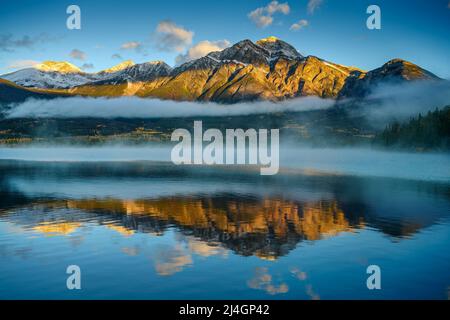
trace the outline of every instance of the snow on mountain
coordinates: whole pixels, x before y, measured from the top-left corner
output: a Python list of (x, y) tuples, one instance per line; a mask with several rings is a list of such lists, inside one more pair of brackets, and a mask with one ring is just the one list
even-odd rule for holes
[(131, 60), (126, 60), (110, 68), (101, 71), (98, 73), (114, 73), (122, 70), (133, 66), (135, 63)]
[(230, 47), (225, 49), (221, 51), (213, 52), (207, 55), (217, 60), (226, 62), (227, 61), (237, 61), (246, 64), (252, 64), (257, 66), (267, 64), (269, 60), (270, 56), (270, 52), (264, 48), (256, 44), (249, 40), (243, 40)]
[(187, 62), (173, 69), (172, 73), (170, 73), (174, 76), (175, 76), (179, 74), (188, 70), (205, 70), (212, 69), (218, 66), (223, 62), (214, 56), (212, 52), (206, 56), (198, 59)]
[(34, 66), (35, 69), (45, 72), (50, 72), (69, 73), (79, 73), (83, 72), (76, 66), (68, 62), (64, 61), (45, 61), (41, 63)]
[(75, 66), (67, 62), (61, 62), (47, 61), (32, 68), (27, 68), (1, 76), (2, 78), (13, 82), (21, 86), (48, 89), (56, 88), (65, 89), (88, 84), (114, 84), (122, 82), (145, 81), (152, 80), (158, 77), (164, 76), (168, 76), (173, 69), (163, 62), (159, 61), (136, 64), (129, 60), (121, 63), (111, 68), (95, 73), (85, 73)]
[(215, 68), (225, 63), (233, 63), (245, 65), (251, 64), (256, 65), (263, 65), (268, 63), (271, 54), (265, 49), (249, 40), (243, 40), (224, 50), (212, 52), (205, 56), (196, 60), (192, 60), (177, 67), (173, 70), (173, 76), (189, 70), (206, 70)]
[(68, 88), (84, 84), (90, 81), (95, 80), (96, 76), (95, 74), (90, 74), (79, 72), (71, 72), (47, 71), (43, 71), (36, 68), (28, 68), (0, 76), (4, 79), (8, 80), (25, 87), (31, 87), (47, 89), (52, 88)]
[(113, 73), (107, 75), (103, 72), (98, 73), (102, 75), (102, 77), (96, 81), (87, 84), (97, 85), (102, 84), (114, 84), (126, 82), (137, 82), (150, 81), (160, 77), (165, 77), (170, 75), (172, 71), (171, 67), (165, 63), (161, 61), (154, 61), (140, 64), (133, 64), (120, 70)]
[(283, 41), (275, 37), (271, 36), (270, 37), (262, 39), (256, 42), (256, 44), (268, 51), (270, 55), (270, 60), (274, 60), (281, 57), (292, 60), (302, 59), (303, 57), (294, 47)]
[(188, 62), (174, 69), (175, 75), (187, 70), (198, 69), (206, 69), (219, 66), (220, 64), (227, 63), (232, 63), (241, 64), (245, 66), (251, 64), (258, 66), (270, 64), (282, 57), (289, 60), (299, 60), (304, 58), (296, 49), (287, 43), (275, 37), (269, 37), (260, 40), (255, 43), (249, 40), (244, 40), (239, 42), (232, 46), (221, 51), (212, 52), (202, 58)]
[(52, 88), (70, 89), (69, 93), (75, 95), (110, 96), (133, 95), (178, 100), (197, 100), (231, 102), (260, 99), (275, 100), (301, 96), (317, 96), (327, 98), (364, 96), (375, 86), (388, 81), (410, 81), (420, 79), (438, 79), (433, 74), (407, 61), (395, 59), (376, 69), (368, 72), (355, 68), (334, 63), (312, 56), (304, 57), (291, 45), (275, 37), (269, 37), (255, 42), (243, 40), (221, 51), (212, 52), (201, 58), (187, 62), (173, 69), (163, 61), (158, 61), (136, 64), (129, 59), (115, 66), (97, 73), (86, 73), (68, 62), (47, 61), (32, 68), (23, 69), (1, 77), (22, 86), (47, 89)]
[(281, 57), (292, 60), (304, 58), (293, 47), (285, 42), (274, 37), (270, 37), (260, 40), (255, 43), (249, 40), (243, 40), (228, 48), (221, 51), (213, 52), (202, 58), (188, 62), (174, 69), (162, 61), (158, 61), (136, 64), (130, 60), (125, 61), (115, 66), (96, 73), (86, 73), (71, 63), (62, 61), (46, 61), (31, 68), (24, 69), (1, 76), (5, 79), (22, 86), (46, 89), (56, 88), (65, 89), (83, 85), (116, 84), (124, 82), (135, 82), (150, 81), (160, 77), (175, 75), (188, 70), (211, 69), (225, 63), (235, 63), (245, 65), (252, 64), (256, 66), (269, 64)]

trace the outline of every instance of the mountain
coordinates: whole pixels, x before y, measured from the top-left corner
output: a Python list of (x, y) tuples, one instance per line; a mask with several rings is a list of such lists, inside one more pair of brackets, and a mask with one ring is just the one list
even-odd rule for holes
[[(135, 64), (129, 65), (120, 70), (115, 71), (110, 76), (105, 76), (101, 79), (95, 82), (90, 83), (90, 85), (112, 84), (116, 84), (124, 82), (141, 82), (152, 81), (159, 78), (164, 77), (168, 77), (173, 69), (165, 63), (161, 61), (154, 61), (140, 64)], [(105, 72), (105, 71), (99, 73), (101, 74)], [(117, 68), (118, 66), (114, 67)]]
[(131, 81), (131, 82), (152, 80), (159, 76), (168, 75), (172, 69), (164, 63), (159, 61), (140, 64), (134, 64), (130, 59), (115, 66), (97, 73), (85, 73), (75, 66), (67, 62), (46, 61), (31, 68), (24, 69), (1, 76), (3, 79), (11, 81), (21, 86), (26, 87), (45, 89), (67, 89), (86, 84), (98, 84), (113, 83)]
[(135, 65), (135, 63), (131, 60), (127, 60), (112, 67), (101, 71), (100, 73), (106, 74), (109, 73), (114, 73), (125, 69), (131, 67)]
[(56, 95), (49, 93), (45, 93), (34, 90), (27, 89), (7, 80), (0, 79), (0, 105), (3, 103), (22, 102), (29, 98), (44, 99), (49, 99), (55, 97)]
[(256, 44), (268, 51), (269, 55), (269, 59), (274, 59), (282, 57), (289, 59), (299, 59), (304, 58), (294, 47), (287, 43), (275, 37), (271, 36), (270, 37), (257, 41)]
[(434, 74), (412, 63), (399, 59), (393, 59), (386, 63), (381, 67), (365, 73), (354, 72), (350, 75), (340, 93), (339, 92), (340, 97), (362, 97), (366, 95), (370, 92), (370, 89), (383, 83), (397, 83), (406, 81), (421, 80), (432, 80), (437, 78)]
[(24, 87), (47, 89), (60, 88), (68, 88), (86, 83), (95, 79), (95, 75), (84, 73), (77, 67), (67, 62), (46, 61), (33, 67), (24, 69), (1, 76), (2, 79), (8, 80)]
[(265, 100), (277, 101), (300, 96), (315, 96), (326, 98), (364, 97), (376, 86), (388, 82), (405, 82), (409, 81), (439, 79), (431, 73), (412, 63), (399, 59), (391, 60), (379, 68), (368, 72), (359, 69), (330, 62), (314, 56), (303, 56), (291, 45), (275, 37), (269, 37), (255, 42), (243, 40), (224, 50), (210, 53), (203, 57), (173, 68), (161, 61), (135, 64), (131, 61), (125, 61), (114, 67), (95, 73), (86, 73), (66, 62), (53, 62), (47, 61), (35, 67), (17, 71), (1, 77), (23, 87), (45, 92), (51, 88), (53, 94), (61, 93), (71, 95), (94, 96), (117, 96), (130, 95), (187, 101), (213, 101), (227, 103), (232, 103), (240, 101)]

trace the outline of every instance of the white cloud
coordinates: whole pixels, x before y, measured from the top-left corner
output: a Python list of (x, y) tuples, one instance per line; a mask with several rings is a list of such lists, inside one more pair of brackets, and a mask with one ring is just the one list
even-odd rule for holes
[(84, 63), (81, 67), (81, 69), (85, 70), (89, 69), (93, 69), (94, 67), (95, 66), (91, 63)]
[(85, 60), (87, 57), (86, 53), (85, 53), (82, 51), (77, 49), (73, 49), (68, 55), (74, 59), (81, 60)]
[(2, 33), (0, 36), (0, 51), (13, 52), (17, 49), (24, 48), (30, 49), (34, 49), (38, 44), (44, 44), (56, 41), (62, 37), (52, 37), (44, 33), (34, 36), (25, 35), (21, 37), (16, 37), (11, 34), (6, 34)]
[(34, 60), (15, 60), (6, 67), (8, 69), (21, 69), (33, 67), (38, 64), (39, 64), (39, 62)]
[(265, 15), (264, 14), (264, 10), (263, 8), (259, 8), (249, 13), (249, 17), (258, 27), (263, 28), (268, 26), (272, 24), (273, 23), (273, 19), (271, 16)]
[(302, 97), (276, 103), (267, 101), (249, 102), (243, 102), (228, 106), (211, 102), (204, 103), (196, 102), (177, 101), (132, 97), (108, 98), (69, 97), (47, 100), (41, 100), (29, 99), (9, 110), (7, 114), (7, 118), (33, 117), (40, 118), (50, 117), (61, 118), (93, 117), (108, 118), (162, 118), (208, 116), (224, 116), (262, 114), (277, 112), (293, 112), (326, 109), (334, 106), (335, 100), (313, 97)]
[(181, 54), (176, 57), (176, 64), (182, 64), (189, 61), (201, 58), (214, 51), (220, 51), (230, 46), (231, 43), (227, 40), (213, 41), (213, 42), (205, 40), (206, 41), (202, 41), (188, 49), (188, 50), (185, 54)]
[(117, 54), (114, 54), (110, 57), (113, 59), (123, 60), (123, 57), (119, 54), (115, 53)]
[(249, 13), (248, 16), (259, 28), (264, 28), (272, 24), (274, 20), (273, 15), (278, 12), (286, 15), (290, 13), (290, 8), (287, 2), (285, 3), (280, 3), (277, 1), (271, 1), (267, 6), (258, 8)]
[(127, 50), (129, 49), (133, 49), (137, 50), (142, 47), (142, 44), (136, 41), (131, 41), (122, 44), (121, 49)]
[(309, 0), (307, 6), (307, 10), (309, 14), (313, 14), (315, 11), (315, 10), (319, 8), (323, 1), (324, 0)]
[(297, 22), (291, 25), (290, 30), (293, 31), (297, 31), (309, 25), (308, 21), (304, 19), (302, 19)]
[(136, 41), (130, 41), (122, 44), (120, 48), (122, 50), (132, 50), (136, 52), (136, 53), (143, 54), (145, 57), (147, 54), (143, 43)]
[(194, 32), (177, 25), (175, 23), (166, 20), (159, 23), (156, 30), (157, 34), (157, 46), (160, 50), (165, 51), (171, 51), (182, 52), (184, 49), (192, 44), (192, 39), (194, 35)]
[(290, 8), (287, 2), (281, 4), (276, 1), (272, 1), (267, 7), (266, 5), (266, 9), (269, 14), (273, 14), (277, 12), (280, 12), (286, 15), (290, 13)]

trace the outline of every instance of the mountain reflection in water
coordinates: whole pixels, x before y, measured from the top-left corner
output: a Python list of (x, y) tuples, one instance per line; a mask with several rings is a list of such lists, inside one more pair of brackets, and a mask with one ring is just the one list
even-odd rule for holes
[[(448, 215), (450, 204), (450, 187), (447, 183), (359, 177), (292, 173), (269, 177), (261, 177), (253, 172), (215, 168), (188, 168), (148, 162), (114, 163), (41, 163), (2, 161), (0, 165), (1, 198), (0, 203), (0, 261), (9, 261), (0, 280), (5, 280), (7, 273), (14, 274), (12, 255), (38, 261), (43, 257), (35, 256), (28, 247), (10, 249), (29, 238), (51, 241), (58, 251), (64, 238), (70, 239), (72, 247), (82, 246), (86, 238), (91, 237), (95, 244), (79, 257), (71, 259), (95, 265), (94, 246), (103, 247), (101, 260), (114, 261), (118, 266), (128, 263), (127, 259), (148, 255), (153, 262), (155, 274), (164, 279), (185, 273), (208, 262), (195, 258), (210, 259), (224, 275), (219, 275), (210, 270), (195, 279), (201, 283), (206, 280), (211, 286), (224, 286), (221, 290), (233, 292), (237, 283), (224, 284), (220, 278), (231, 273), (239, 272), (247, 266), (252, 268), (238, 298), (253, 298), (293, 294), (293, 281), (304, 282), (303, 298), (317, 299), (321, 297), (309, 281), (311, 272), (319, 274), (330, 267), (318, 263), (313, 271), (307, 272), (295, 262), (304, 242), (308, 245), (323, 243), (332, 245), (320, 255), (321, 247), (316, 245), (317, 263), (333, 250), (338, 254), (354, 256), (361, 268), (361, 279), (365, 277), (363, 246), (353, 244), (350, 248), (339, 244), (343, 235), (368, 240), (364, 246), (387, 246), (382, 240), (369, 239), (379, 234), (389, 239), (386, 255), (378, 251), (388, 268), (396, 243), (418, 238), (426, 230), (437, 226), (445, 228), (446, 240), (439, 245), (449, 248)], [(184, 284), (161, 283), (163, 293), (174, 289), (185, 290), (186, 298), (208, 297), (208, 290), (201, 285), (194, 290), (186, 279)], [(448, 268), (450, 255), (439, 252), (429, 264), (427, 270)], [(280, 278), (280, 271), (273, 273), (270, 265), (258, 265), (258, 261), (268, 263), (277, 261), (284, 257), (289, 261), (284, 271), (289, 279)], [(110, 251), (118, 235), (127, 243), (120, 248), (121, 258)], [(443, 275), (436, 285), (443, 295), (450, 282), (449, 275)], [(322, 288), (328, 289), (332, 298), (343, 298), (333, 285), (321, 283)], [(369, 294), (363, 290), (364, 282), (348, 296), (356, 298)], [(385, 294), (400, 298), (411, 293), (395, 290)], [(120, 298), (141, 297), (139, 288), (126, 296), (112, 295)], [(143, 235), (151, 236), (142, 243), (130, 243)], [(104, 297), (94, 289), (86, 297)], [(150, 251), (145, 248), (153, 241), (158, 242)], [(110, 277), (120, 271), (112, 266)], [(111, 230), (117, 236), (105, 235), (105, 230)], [(173, 292), (156, 297), (172, 297)], [(250, 262), (243, 257), (256, 257)], [(120, 273), (135, 272), (121, 269)]]
[[(40, 213), (35, 219), (24, 214), (24, 224), (33, 223), (32, 230), (51, 235), (68, 235), (83, 225), (79, 221), (95, 221), (126, 236), (139, 232), (154, 234), (160, 234), (172, 226), (178, 228), (181, 233), (195, 237), (207, 243), (219, 243), (242, 255), (256, 255), (262, 258), (273, 259), (286, 254), (302, 240), (314, 240), (359, 228), (363, 221), (363, 217), (354, 217), (350, 222), (336, 202), (320, 201), (316, 203), (297, 203), (289, 201), (264, 199), (260, 200), (227, 196), (210, 198), (167, 198), (152, 200), (119, 200), (115, 199), (99, 200), (75, 200), (47, 202), (33, 205), (30, 214), (34, 216)], [(14, 212), (19, 212), (15, 207)]]

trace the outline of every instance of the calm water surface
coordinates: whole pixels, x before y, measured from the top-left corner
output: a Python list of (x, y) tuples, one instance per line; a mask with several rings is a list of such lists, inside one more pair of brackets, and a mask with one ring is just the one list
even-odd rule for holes
[[(271, 177), (262, 177), (251, 170), (219, 168), (179, 167), (164, 163), (145, 161), (123, 162), (38, 162), (2, 160), (0, 164), (0, 298), (55, 299), (117, 298), (122, 299), (305, 299), (447, 299), (450, 293), (450, 183), (448, 178), (425, 180), (310, 173), (290, 171)], [(366, 286), (366, 267), (372, 264), (379, 265), (382, 271), (382, 291), (369, 291)], [(82, 291), (66, 290), (66, 267), (74, 264), (80, 266), (82, 273)]]

